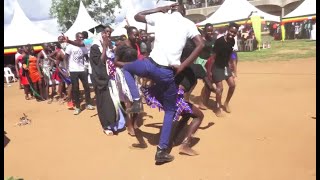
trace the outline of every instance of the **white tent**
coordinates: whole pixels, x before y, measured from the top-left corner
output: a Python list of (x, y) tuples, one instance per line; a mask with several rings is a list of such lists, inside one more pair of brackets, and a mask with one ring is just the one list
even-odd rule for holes
[[(134, 18), (135, 14), (139, 12), (133, 9), (130, 9), (126, 14), (126, 15), (125, 19), (121, 22), (115, 27), (113, 32), (112, 32), (111, 36), (119, 36), (125, 34), (126, 36), (126, 29), (124, 27), (129, 24), (129, 26), (133, 26), (137, 28), (138, 30), (141, 29), (146, 29), (146, 25), (145, 23), (137, 22)], [(148, 33), (150, 33), (154, 32), (154, 27), (149, 25), (147, 25), (147, 29)]]
[(70, 38), (70, 39), (74, 39), (77, 32), (88, 31), (89, 36), (93, 34), (87, 30), (95, 27), (99, 25), (98, 23), (93, 20), (87, 11), (85, 7), (82, 2), (81, 0), (80, 3), (80, 4), (77, 17), (74, 23), (73, 24), (64, 34)]
[[(161, 1), (155, 0), (153, 0), (151, 4), (153, 5), (149, 7), (144, 7), (144, 9), (135, 9), (134, 6), (135, 8), (134, 4), (131, 4), (126, 14), (126, 19), (119, 23), (114, 30), (111, 35), (112, 36), (119, 36), (125, 33), (126, 35), (126, 31), (124, 27), (128, 24), (127, 23), (126, 20), (127, 20), (129, 25), (132, 26), (136, 27), (138, 29), (144, 29), (146, 28), (146, 24), (145, 23), (137, 22), (134, 18), (135, 14), (147, 8), (147, 9), (151, 9), (157, 7), (169, 5), (174, 3), (176, 2), (168, 1), (159, 0)], [(147, 32), (150, 33), (154, 33), (154, 26), (148, 25), (147, 26)], [(131, 3), (133, 3), (132, 1)]]
[(264, 20), (271, 21), (280, 22), (280, 18), (279, 16), (271, 15), (260, 10), (251, 4), (246, 0), (225, 0), (223, 4), (218, 8), (218, 10), (205, 20), (197, 24), (198, 25), (204, 25), (207, 23), (216, 24), (225, 23), (229, 22), (234, 21), (244, 20), (248, 18), (249, 14), (253, 11), (256, 11), (258, 15), (260, 15)]
[(301, 3), (298, 7), (291, 12), (282, 18), (290, 18), (302, 16), (308, 16), (315, 15), (316, 13), (316, 0), (305, 0), (305, 1)]
[(14, 14), (11, 22), (7, 27), (4, 32), (4, 47), (17, 46), (29, 44), (38, 44), (48, 42), (52, 42), (57, 41), (57, 37), (53, 35), (52, 35), (36, 26), (28, 19), (23, 11), (17, 1), (15, 1), (14, 4)]

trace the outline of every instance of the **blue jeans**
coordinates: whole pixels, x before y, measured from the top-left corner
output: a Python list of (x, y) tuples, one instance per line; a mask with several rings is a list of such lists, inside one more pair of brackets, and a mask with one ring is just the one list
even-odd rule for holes
[(137, 87), (135, 83), (134, 75), (142, 77), (146, 77), (152, 80), (156, 83), (157, 88), (162, 92), (158, 99), (162, 104), (164, 111), (164, 119), (159, 141), (159, 146), (162, 150), (168, 148), (174, 115), (175, 115), (176, 108), (177, 88), (174, 79), (174, 74), (173, 70), (157, 66), (148, 59), (142, 60), (137, 60), (129, 64), (126, 64), (123, 68), (123, 72), (128, 86), (131, 92), (133, 99), (140, 98), (139, 92)]

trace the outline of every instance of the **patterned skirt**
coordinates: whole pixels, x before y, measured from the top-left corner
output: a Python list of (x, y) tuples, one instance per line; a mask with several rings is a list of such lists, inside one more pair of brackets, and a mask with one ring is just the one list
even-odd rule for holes
[[(141, 87), (141, 90), (145, 98), (146, 102), (146, 104), (152, 108), (158, 108), (160, 112), (162, 109), (163, 111), (163, 106), (161, 102), (157, 99), (157, 94), (161, 93), (156, 90), (158, 89), (154, 87), (156, 86), (152, 86), (150, 87)], [(180, 115), (191, 114), (192, 114), (192, 112), (191, 105), (187, 102), (184, 99), (184, 92), (183, 90), (179, 88), (177, 93), (178, 95), (176, 101), (176, 112), (173, 120), (176, 121), (178, 120)]]

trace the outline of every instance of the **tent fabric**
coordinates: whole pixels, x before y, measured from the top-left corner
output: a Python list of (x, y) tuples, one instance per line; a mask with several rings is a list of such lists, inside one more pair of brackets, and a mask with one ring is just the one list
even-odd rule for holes
[(77, 17), (74, 23), (73, 24), (64, 34), (70, 38), (71, 39), (75, 39), (75, 35), (77, 32), (88, 31), (89, 36), (90, 36), (94, 35), (88, 30), (95, 27), (99, 25), (96, 21), (93, 20), (87, 11), (85, 7), (82, 2), (81, 0), (80, 3), (80, 4)]
[(196, 24), (199, 26), (205, 25), (206, 23), (217, 24), (229, 22), (233, 21), (237, 21), (241, 20), (248, 19), (249, 14), (253, 11), (256, 11), (258, 15), (262, 17), (264, 20), (269, 21), (280, 22), (280, 16), (271, 15), (260, 10), (251, 4), (246, 0), (225, 0), (223, 4), (218, 8), (218, 10), (205, 20)]
[(7, 27), (4, 32), (4, 47), (9, 47), (25, 45), (30, 44), (38, 44), (48, 42), (52, 42), (57, 41), (57, 37), (39, 28), (35, 25), (28, 19), (23, 11), (17, 1), (15, 1), (14, 4), (14, 14), (11, 22)]
[[(139, 12), (143, 10), (141, 9), (134, 9), (134, 5), (132, 4), (126, 14), (126, 18), (115, 27), (113, 32), (112, 32), (111, 36), (119, 36), (124, 34), (124, 32), (126, 36), (126, 31), (124, 27), (128, 24), (127, 23), (126, 20), (130, 26), (133, 26), (137, 28), (138, 29), (146, 29), (146, 25), (145, 23), (137, 22), (134, 18), (134, 16)], [(153, 3), (152, 7), (147, 7), (148, 9), (152, 9), (152, 8), (170, 5), (175, 3), (177, 2), (169, 1), (157, 1), (153, 0), (152, 5)], [(147, 26), (147, 33), (154, 33), (154, 26), (148, 25)]]
[(311, 16), (316, 15), (316, 0), (305, 0), (295, 9), (291, 12), (284, 16), (283, 19), (298, 17), (305, 16)]

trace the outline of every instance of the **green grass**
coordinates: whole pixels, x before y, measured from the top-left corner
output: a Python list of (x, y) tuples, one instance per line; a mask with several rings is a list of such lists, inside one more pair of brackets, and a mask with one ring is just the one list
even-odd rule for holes
[[(267, 49), (262, 49), (249, 52), (238, 52), (238, 55), (239, 61), (258, 61), (281, 60), (302, 59), (316, 57), (316, 41), (306, 40), (308, 39), (296, 40), (285, 40), (284, 42), (280, 41), (275, 41), (270, 39), (271, 43), (271, 48)], [(263, 37), (263, 40), (266, 41), (266, 37)]]

